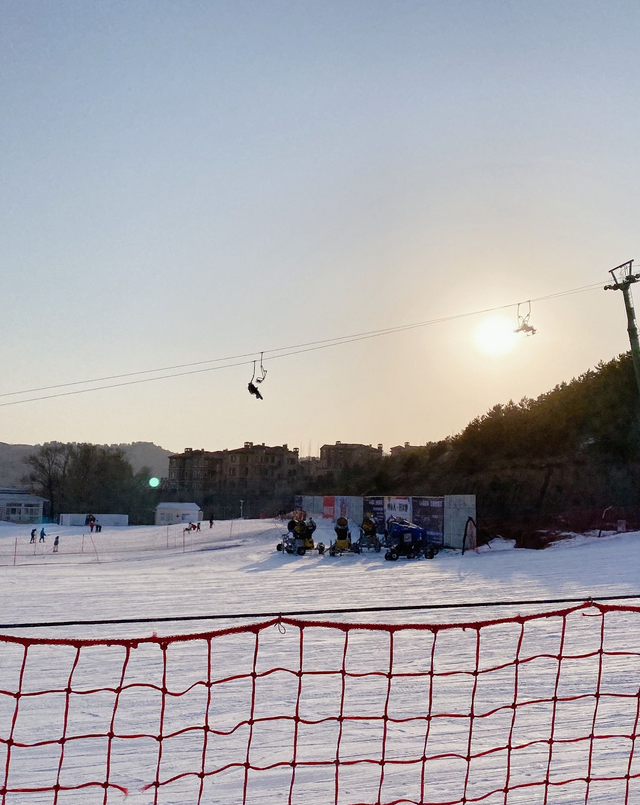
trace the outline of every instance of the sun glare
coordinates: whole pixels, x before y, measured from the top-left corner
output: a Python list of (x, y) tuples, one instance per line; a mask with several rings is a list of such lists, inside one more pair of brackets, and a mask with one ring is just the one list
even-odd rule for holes
[(474, 337), (476, 345), (482, 352), (492, 355), (501, 355), (506, 353), (512, 349), (515, 343), (516, 339), (513, 322), (503, 317), (492, 317), (481, 322), (475, 331)]

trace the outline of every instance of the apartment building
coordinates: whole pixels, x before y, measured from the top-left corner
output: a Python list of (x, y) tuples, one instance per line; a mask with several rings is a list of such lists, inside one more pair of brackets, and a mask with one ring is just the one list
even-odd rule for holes
[(163, 485), (168, 491), (189, 493), (194, 496), (212, 494), (245, 494), (258, 495), (284, 491), (296, 480), (300, 471), (298, 448), (289, 449), (287, 444), (280, 446), (269, 446), (246, 441), (243, 447), (231, 450), (213, 451), (186, 449), (181, 453), (169, 457), (169, 474)]
[(375, 447), (368, 445), (337, 442), (333, 445), (323, 445), (320, 450), (320, 457), (322, 469), (328, 472), (338, 471), (355, 465), (365, 463), (369, 460), (382, 457), (383, 453), (383, 445), (379, 444)]

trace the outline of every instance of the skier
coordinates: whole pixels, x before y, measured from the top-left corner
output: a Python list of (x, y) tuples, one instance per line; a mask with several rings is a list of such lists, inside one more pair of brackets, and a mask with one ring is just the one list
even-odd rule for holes
[(36, 542), (37, 529), (35, 528), (31, 530), (30, 537), (30, 543), (32, 544)]
[(53, 551), (53, 553), (57, 553), (58, 551), (59, 541), (59, 537), (57, 534), (54, 540)]
[(212, 529), (214, 524), (214, 521), (212, 517), (209, 520), (209, 525), (210, 529)]
[(199, 532), (201, 531), (201, 525), (199, 520), (197, 523), (196, 531)]
[(261, 394), (257, 387), (255, 386), (253, 382), (249, 382), (248, 387), (250, 394), (255, 395), (257, 399), (262, 400), (264, 399)]
[(44, 527), (43, 527), (40, 532), (39, 542), (45, 542), (45, 538), (46, 536), (45, 532)]

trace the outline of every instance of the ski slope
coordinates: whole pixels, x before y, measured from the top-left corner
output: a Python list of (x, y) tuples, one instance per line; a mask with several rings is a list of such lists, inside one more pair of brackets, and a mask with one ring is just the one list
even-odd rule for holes
[[(544, 551), (521, 551), (500, 540), (476, 553), (443, 552), (432, 561), (385, 562), (382, 554), (294, 557), (275, 551), (284, 524), (264, 521), (221, 521), (183, 538), (181, 526), (110, 529), (91, 535), (83, 528), (50, 528), (45, 544), (29, 545), (29, 528), (0, 524), (1, 620), (4, 624), (61, 620), (280, 612), (345, 608), (334, 620), (397, 623), (459, 623), (515, 615), (514, 608), (353, 615), (346, 610), (357, 607), (591, 596), (640, 593), (640, 533), (568, 539)], [(463, 717), (469, 706), (474, 630), (445, 633), (437, 653), (438, 668), (465, 671), (461, 676), (439, 678), (433, 705), (455, 717), (440, 720), (430, 739), (432, 748), (449, 752), (451, 757), (429, 763), (423, 801), (415, 768), (401, 761), (421, 756), (425, 721), (402, 721), (416, 714), (424, 719), (425, 689), (400, 679), (387, 704), (399, 719), (389, 728), (387, 758), (394, 760), (380, 789), (380, 766), (358, 760), (379, 757), (381, 709), (385, 698), (377, 677), (357, 677), (357, 673), (387, 672), (390, 650), (381, 633), (353, 632), (348, 658), (355, 675), (347, 684), (345, 705), (361, 719), (346, 726), (339, 756), (354, 763), (340, 769), (339, 805), (384, 802), (460, 802), (463, 774), (457, 757), (467, 752), (468, 726)], [(489, 754), (472, 762), (466, 801), (519, 804), (544, 802), (536, 777), (548, 759), (543, 733), (550, 717), (546, 702), (523, 707), (514, 729), (517, 742), (540, 741), (515, 754), (511, 782), (523, 787), (487, 797), (504, 779), (504, 753)], [(47, 646), (33, 649), (25, 678), (32, 691), (58, 690), (31, 698), (20, 710), (14, 739), (28, 744), (59, 738), (73, 649)], [(187, 805), (198, 801), (198, 779), (188, 775), (154, 792), (142, 790), (156, 772), (158, 747), (156, 740), (121, 741), (114, 753), (112, 775), (131, 791), (127, 798), (110, 788), (107, 803)], [(560, 680), (560, 693), (576, 698), (558, 711), (558, 735), (589, 735), (595, 700), (582, 694), (593, 689), (594, 652), (602, 618), (577, 613), (569, 618), (575, 657)], [(245, 803), (327, 805), (335, 802), (333, 767), (301, 767), (292, 789), (290, 768), (252, 772)], [(333, 719), (340, 695), (334, 675), (320, 677), (300, 695), (290, 672), (276, 672), (262, 677), (258, 704), (266, 718), (292, 713), (299, 699), (310, 721)], [(202, 641), (194, 640), (171, 654), (167, 687), (190, 693), (171, 700), (164, 732), (203, 722), (202, 682), (206, 665)], [(640, 669), (632, 656), (606, 656), (603, 680), (628, 697), (604, 702), (594, 719), (606, 735), (625, 735), (632, 731)], [(526, 650), (541, 656), (521, 671), (520, 684), (526, 700), (549, 699), (557, 682), (558, 619), (544, 619), (526, 636)], [(1, 630), (6, 634), (63, 638), (123, 638), (205, 632), (238, 625), (238, 621), (203, 621), (195, 623)], [(17, 752), (12, 756), (9, 788), (48, 787), (54, 782), (61, 748), (56, 743)], [(69, 742), (63, 767), (62, 784), (104, 779), (104, 740)], [(156, 734), (159, 706), (153, 692), (140, 687), (136, 696), (123, 696), (118, 713), (117, 734)], [(261, 768), (291, 758), (291, 722), (272, 720), (253, 736), (251, 763)], [(122, 660), (117, 646), (84, 649), (73, 687), (109, 687)], [(260, 634), (260, 668), (296, 669), (299, 629), (270, 627)], [(202, 733), (187, 732), (166, 742), (160, 779), (196, 771), (202, 754)], [(308, 670), (338, 668), (345, 635), (334, 629), (306, 629)], [(102, 733), (114, 702), (104, 693), (81, 696), (69, 716), (78, 735)], [(215, 657), (223, 677), (250, 672), (253, 634), (225, 636)], [(298, 760), (326, 760), (336, 749), (334, 721), (300, 728)], [(242, 770), (232, 768), (207, 778), (201, 802), (235, 805), (243, 802)], [(586, 776), (588, 743), (568, 743), (554, 750), (553, 771), (558, 781)], [(243, 727), (211, 741), (206, 769), (245, 760), (247, 737)], [(424, 670), (430, 632), (404, 631), (394, 661), (420, 675)], [(482, 645), (482, 661), (496, 666), (514, 660), (513, 624), (491, 628)], [(215, 704), (217, 723), (232, 727), (246, 717), (247, 687), (226, 684), (224, 696)], [(589, 761), (606, 776), (625, 775), (630, 741), (616, 737)], [(503, 745), (511, 724), (511, 710), (481, 721), (472, 746), (479, 752)], [(615, 648), (639, 650), (640, 616), (624, 613), (614, 618), (608, 636)], [(138, 648), (127, 674), (135, 682), (160, 682), (157, 645)], [(502, 707), (514, 696), (513, 669), (502, 669), (482, 691), (483, 708)], [(0, 690), (15, 690), (20, 648), (0, 643)], [(548, 788), (548, 803), (585, 803), (584, 781)], [(592, 783), (589, 803), (625, 802), (625, 783)], [(55, 802), (52, 791), (7, 794), (3, 805), (42, 805)], [(104, 803), (102, 788), (60, 792), (56, 803)], [(16, 700), (0, 694), (0, 738), (7, 738)], [(320, 521), (315, 539), (331, 540), (332, 523)], [(629, 803), (640, 803), (640, 785), (632, 778)], [(6, 744), (0, 744), (0, 787), (6, 760)], [(60, 553), (52, 554), (53, 535), (60, 534)]]

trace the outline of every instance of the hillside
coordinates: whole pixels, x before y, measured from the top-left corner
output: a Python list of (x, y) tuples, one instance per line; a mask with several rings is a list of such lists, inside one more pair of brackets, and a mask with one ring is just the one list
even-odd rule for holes
[[(168, 457), (173, 453), (153, 443), (145, 442), (136, 442), (132, 443), (114, 444), (109, 446), (124, 450), (135, 471), (139, 471), (144, 466), (149, 467), (152, 474), (158, 477), (165, 477), (168, 472)], [(26, 469), (23, 459), (36, 450), (40, 445), (12, 444), (0, 442), (0, 486), (21, 486)]]

